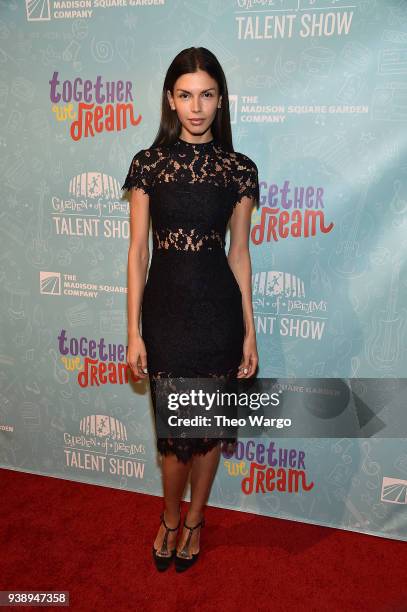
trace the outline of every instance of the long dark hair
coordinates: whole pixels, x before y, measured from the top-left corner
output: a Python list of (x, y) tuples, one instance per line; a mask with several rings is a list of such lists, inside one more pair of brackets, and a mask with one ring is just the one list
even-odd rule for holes
[(171, 145), (177, 140), (181, 130), (181, 125), (176, 112), (171, 109), (167, 95), (167, 89), (173, 93), (175, 83), (179, 77), (187, 73), (193, 73), (199, 70), (205, 71), (217, 82), (221, 98), (221, 107), (217, 111), (211, 129), (214, 139), (223, 145), (225, 149), (234, 152), (230, 119), (228, 92), (225, 74), (219, 62), (214, 54), (204, 47), (191, 47), (183, 50), (174, 58), (167, 71), (163, 86), (161, 108), (161, 120), (157, 134), (151, 147)]

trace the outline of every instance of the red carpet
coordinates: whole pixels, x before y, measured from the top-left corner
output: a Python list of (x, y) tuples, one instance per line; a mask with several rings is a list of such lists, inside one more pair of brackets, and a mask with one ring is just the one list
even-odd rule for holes
[(71, 609), (77, 611), (174, 611), (189, 610), (245, 612), (249, 610), (280, 611), (348, 611), (401, 612), (407, 610), (407, 586), (406, 581), (407, 543), (357, 533), (209, 507), (205, 510), (206, 524), (201, 533), (201, 556), (196, 566), (184, 574), (176, 574), (173, 567), (162, 575), (156, 571), (151, 556), (151, 547), (159, 524), (162, 499), (154, 496), (0, 469), (2, 500), (0, 510), (1, 532), (0, 590), (66, 590), (70, 592)]

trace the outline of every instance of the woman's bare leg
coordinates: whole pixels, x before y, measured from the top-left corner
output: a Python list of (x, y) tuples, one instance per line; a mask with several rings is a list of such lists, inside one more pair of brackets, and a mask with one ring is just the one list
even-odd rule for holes
[[(194, 455), (192, 459), (191, 482), (191, 501), (189, 509), (186, 516), (186, 521), (187, 525), (192, 527), (199, 523), (203, 516), (203, 511), (208, 499), (219, 462), (221, 449), (220, 443), (204, 455)], [(192, 531), (189, 549), (189, 554), (198, 552), (199, 546), (200, 529)], [(184, 529), (176, 550), (181, 551), (190, 533), (188, 529)]]
[[(164, 518), (168, 527), (172, 528), (177, 526), (179, 521), (179, 509), (180, 503), (185, 487), (189, 472), (191, 468), (191, 460), (186, 464), (177, 459), (176, 454), (162, 455), (162, 472), (164, 503)], [(165, 534), (165, 527), (161, 522), (156, 538), (154, 542), (154, 546), (156, 550), (160, 550)], [(169, 550), (175, 548), (177, 533), (176, 531), (169, 531), (167, 541)]]

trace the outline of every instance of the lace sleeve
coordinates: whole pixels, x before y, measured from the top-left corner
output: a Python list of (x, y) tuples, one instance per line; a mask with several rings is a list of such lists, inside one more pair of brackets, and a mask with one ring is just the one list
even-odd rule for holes
[(236, 206), (242, 199), (245, 196), (252, 198), (257, 208), (259, 205), (259, 191), (258, 170), (256, 164), (248, 157), (242, 154), (240, 154), (234, 179), (236, 186), (236, 200), (233, 206)]
[(121, 189), (129, 190), (133, 188), (141, 188), (146, 194), (150, 195), (151, 185), (151, 175), (149, 162), (150, 150), (144, 149), (138, 152), (133, 158), (130, 165), (126, 179)]

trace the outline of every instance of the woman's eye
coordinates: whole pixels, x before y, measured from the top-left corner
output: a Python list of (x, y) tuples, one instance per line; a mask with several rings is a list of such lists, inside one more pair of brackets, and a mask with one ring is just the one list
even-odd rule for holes
[[(206, 92), (202, 95), (204, 95), (204, 97), (213, 97), (213, 94), (210, 92)], [(183, 93), (181, 93), (180, 96), (182, 98), (188, 97), (189, 94)]]

